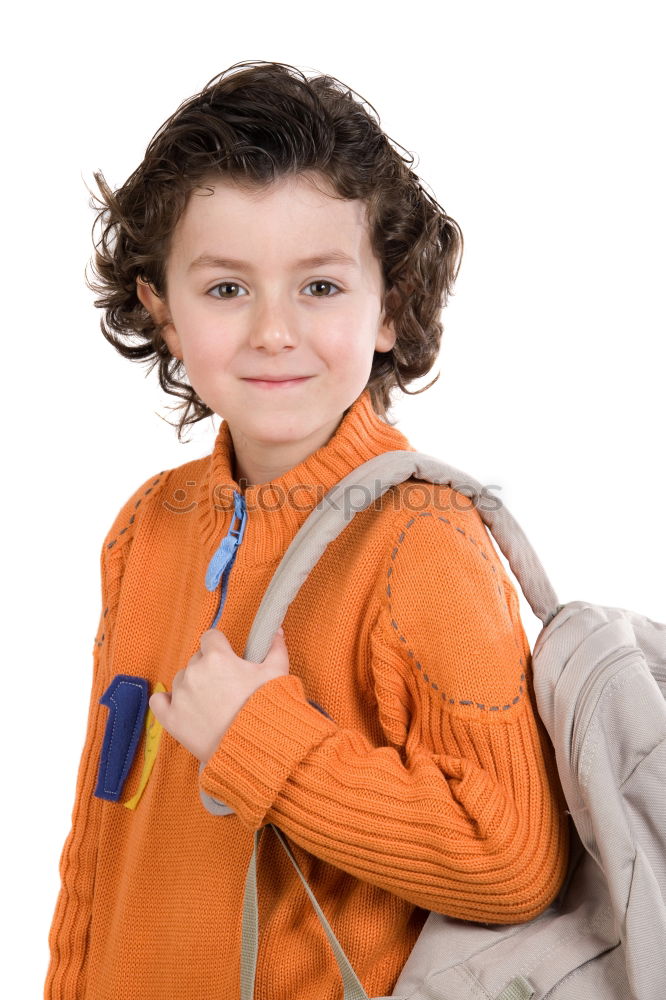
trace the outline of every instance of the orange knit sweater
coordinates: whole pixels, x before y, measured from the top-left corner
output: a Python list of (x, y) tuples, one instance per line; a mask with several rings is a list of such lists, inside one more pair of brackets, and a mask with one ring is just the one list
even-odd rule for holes
[[(150, 477), (123, 506), (104, 541), (101, 557), (102, 611), (94, 646), (91, 701), (71, 823), (60, 864), (62, 885), (50, 933), (51, 960), (44, 990), (48, 1000), (211, 1000), (238, 998), (242, 893), (255, 829), (272, 822), (287, 834), (295, 855), (370, 997), (389, 994), (430, 910), (476, 921), (515, 923), (534, 917), (552, 901), (562, 882), (568, 855), (564, 808), (549, 743), (535, 716), (529, 647), (519, 616), (517, 597), (481, 519), (467, 497), (446, 487), (408, 480), (360, 513), (327, 548), (283, 619), (291, 674), (268, 681), (246, 702), (200, 775), (198, 760), (160, 727), (149, 710), (138, 718), (134, 754), (117, 801), (97, 796), (100, 761), (111, 712), (105, 693), (116, 677), (143, 678), (149, 695), (187, 664), (221, 604), (221, 590), (204, 586), (208, 564), (233, 522), (233, 449), (227, 423), (222, 421), (212, 454)], [(323, 493), (365, 460), (390, 449), (413, 449), (405, 437), (374, 414), (367, 390), (351, 405), (330, 441), (278, 480), (244, 491), (248, 515), (218, 623), (239, 657), (263, 594), (289, 542)], [(264, 832), (258, 863), (260, 940), (255, 997), (259, 1000), (337, 1000), (341, 995), (339, 972), (303, 887), (271, 830)], [(201, 804), (199, 788), (234, 808), (235, 815), (214, 816)]]

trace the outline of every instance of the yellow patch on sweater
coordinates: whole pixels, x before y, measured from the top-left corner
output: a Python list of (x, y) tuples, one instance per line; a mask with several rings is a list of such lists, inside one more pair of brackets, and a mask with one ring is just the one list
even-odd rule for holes
[[(144, 751), (144, 760), (143, 769), (137, 791), (130, 799), (125, 801), (123, 805), (130, 809), (135, 809), (148, 782), (157, 754), (163, 730), (163, 726), (158, 721), (150, 708), (148, 708), (145, 725), (146, 729)], [(152, 693), (163, 692), (168, 689), (158, 680)]]

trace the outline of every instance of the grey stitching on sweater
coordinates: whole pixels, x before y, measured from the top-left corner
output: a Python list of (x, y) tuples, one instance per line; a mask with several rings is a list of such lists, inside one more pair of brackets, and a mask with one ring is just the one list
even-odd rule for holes
[[(160, 479), (164, 474), (164, 470), (162, 470), (153, 482), (150, 487), (146, 489), (140, 498), (134, 503), (134, 510), (136, 510), (145, 496), (152, 492), (153, 488), (159, 483)], [(134, 521), (135, 516), (133, 513), (127, 525), (119, 531), (118, 536), (107, 544), (107, 550), (117, 543), (118, 539), (128, 528)]]
[[(132, 513), (128, 521), (127, 525), (120, 529), (117, 536), (106, 545), (107, 551), (115, 545), (117, 541), (128, 529), (135, 522), (135, 513)], [(141, 497), (134, 503), (134, 510), (136, 510), (145, 496), (152, 492), (153, 488), (159, 483), (166, 470), (162, 470), (157, 477), (147, 489), (143, 493)], [(99, 639), (95, 638), (94, 644), (94, 648), (98, 648), (102, 646), (105, 636), (104, 632)], [(106, 617), (109, 609), (107, 605), (103, 612), (103, 617)]]
[[(478, 546), (478, 542), (471, 536), (458, 526), (454, 526), (456, 531), (460, 533), (476, 546), (482, 557), (488, 561), (488, 557), (484, 551)], [(431, 511), (423, 511), (418, 513), (420, 517), (434, 517)], [(450, 525), (452, 524), (448, 519), (442, 516), (438, 516), (438, 520)], [(411, 518), (404, 527), (409, 528), (415, 522), (415, 518)], [(394, 560), (398, 551), (398, 545), (393, 549), (391, 558)], [(503, 592), (500, 584), (496, 579), (496, 585), (501, 596), (503, 597)], [(398, 540), (401, 544), (405, 536), (405, 531), (402, 531)], [(496, 567), (491, 562), (491, 569), (494, 574), (497, 575)], [(390, 587), (387, 592), (390, 598)], [(390, 568), (388, 574), (390, 576)]]
[[(457, 704), (464, 706), (475, 706), (479, 711), (490, 712), (509, 711), (513, 705), (518, 704), (524, 692), (525, 673), (521, 672), (519, 692), (512, 700), (510, 704), (488, 706), (469, 699), (458, 699)], [(453, 527), (476, 547), (477, 551), (488, 561), (488, 556), (479, 545), (476, 539), (444, 517), (438, 515), (437, 519)], [(424, 682), (434, 690), (439, 692), (439, 687), (423, 670), (422, 664), (415, 657), (414, 651), (408, 647), (407, 652), (408, 658), (414, 658), (416, 668), (420, 672)], [(416, 518), (412, 517), (405, 525), (398, 538), (398, 543), (392, 551), (390, 560), (394, 561), (408, 529), (415, 523)], [(391, 625), (398, 635), (399, 641), (407, 646), (407, 638), (401, 633), (398, 623), (391, 616)], [(498, 580), (496, 567), (491, 562), (490, 567), (496, 578), (495, 582), (501, 597), (505, 600), (504, 592)], [(456, 699), (447, 697), (445, 692), (440, 692), (441, 699), (451, 705), (456, 705)], [(389, 599), (389, 610), (391, 610), (390, 601), (392, 594), (390, 583), (386, 583), (386, 593)], [(421, 511), (419, 517), (433, 517), (432, 511)], [(393, 572), (393, 566), (389, 566), (387, 570), (387, 582)], [(526, 666), (522, 654), (519, 660), (521, 667)]]

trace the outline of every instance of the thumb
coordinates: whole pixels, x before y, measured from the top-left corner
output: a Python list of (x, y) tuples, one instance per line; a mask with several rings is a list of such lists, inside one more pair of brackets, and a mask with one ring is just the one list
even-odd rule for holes
[(285, 645), (284, 631), (281, 625), (275, 632), (272, 639), (271, 644), (271, 649), (278, 648)]
[(171, 694), (168, 692), (155, 692), (149, 700), (149, 706), (158, 722), (163, 725), (169, 714), (171, 706)]
[(288, 652), (282, 626), (280, 626), (274, 633), (268, 652), (266, 655), (266, 660), (269, 656), (288, 659)]

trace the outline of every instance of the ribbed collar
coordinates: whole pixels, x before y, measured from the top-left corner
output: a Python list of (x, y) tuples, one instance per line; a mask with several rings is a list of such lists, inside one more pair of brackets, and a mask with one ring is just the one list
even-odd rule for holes
[[(328, 442), (282, 476), (263, 484), (247, 487), (244, 494), (248, 519), (235, 562), (248, 565), (269, 562), (280, 558), (300, 527), (329, 489), (360, 465), (371, 458), (390, 450), (415, 450), (403, 434), (380, 418), (373, 409), (369, 390), (365, 389), (344, 415), (338, 427)], [(212, 555), (229, 525), (230, 515), (233, 510), (233, 492), (242, 492), (233, 475), (234, 459), (233, 442), (227, 421), (223, 420), (219, 427), (205, 480), (201, 485), (199, 509), (205, 545)]]

